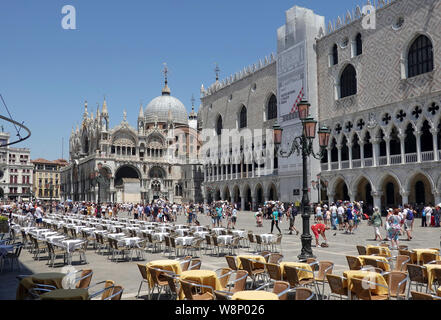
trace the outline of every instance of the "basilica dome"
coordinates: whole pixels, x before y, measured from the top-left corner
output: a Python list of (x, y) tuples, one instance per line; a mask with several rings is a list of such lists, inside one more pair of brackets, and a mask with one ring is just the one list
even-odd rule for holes
[(156, 121), (160, 123), (168, 122), (169, 118), (176, 124), (183, 124), (188, 125), (188, 115), (185, 107), (181, 101), (174, 97), (170, 96), (170, 90), (166, 84), (162, 91), (162, 95), (152, 100), (147, 106), (145, 112), (145, 119), (146, 123), (153, 123)]

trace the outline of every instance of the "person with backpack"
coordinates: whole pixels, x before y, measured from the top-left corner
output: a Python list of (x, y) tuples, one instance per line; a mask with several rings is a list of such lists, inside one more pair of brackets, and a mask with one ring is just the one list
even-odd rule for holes
[(427, 227), (426, 218), (426, 207), (423, 207), (422, 210), (422, 223), (421, 227)]
[(407, 232), (408, 241), (411, 241), (413, 238), (411, 232), (413, 230), (414, 216), (414, 212), (412, 208), (408, 205), (406, 204), (404, 207), (403, 214), (404, 212), (405, 223), (404, 223), (406, 234)]

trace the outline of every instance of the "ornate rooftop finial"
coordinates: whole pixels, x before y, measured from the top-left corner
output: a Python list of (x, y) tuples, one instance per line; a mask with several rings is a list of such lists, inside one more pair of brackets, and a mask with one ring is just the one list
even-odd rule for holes
[(142, 102), (140, 104), (140, 108), (138, 118), (139, 119), (145, 118), (144, 117)]
[(168, 86), (168, 75), (169, 71), (166, 63), (164, 63), (164, 67), (163, 71), (165, 82), (164, 80), (165, 84), (164, 87), (162, 91), (162, 95), (170, 95), (170, 88)]
[(123, 122), (127, 122), (127, 113), (125, 109), (124, 108), (123, 115)]
[(104, 95), (104, 100), (102, 110), (102, 114), (104, 115), (108, 115), (107, 105), (106, 101), (106, 97)]

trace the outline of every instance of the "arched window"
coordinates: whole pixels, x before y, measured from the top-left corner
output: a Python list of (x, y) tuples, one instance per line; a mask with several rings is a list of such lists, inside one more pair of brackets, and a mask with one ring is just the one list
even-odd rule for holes
[(267, 120), (277, 119), (277, 99), (275, 95), (272, 95), (270, 99), (269, 100), (267, 107)]
[(240, 112), (239, 121), (239, 127), (240, 129), (248, 127), (247, 126), (247, 108), (244, 106), (243, 105)]
[(433, 58), (433, 47), (431, 42), (429, 38), (423, 35), (421, 35), (415, 40), (409, 50), (408, 57), (408, 76), (409, 78), (432, 71), (434, 67)]
[(342, 98), (357, 94), (357, 81), (356, 72), (355, 68), (351, 65), (348, 65), (344, 70), (341, 76), (340, 81), (340, 98)]
[(222, 134), (223, 124), (222, 118), (219, 114), (218, 120), (217, 118), (216, 129), (217, 135), (221, 135)]
[(363, 52), (363, 48), (362, 37), (360, 33), (358, 34), (357, 35), (355, 41), (356, 48), (355, 49), (355, 56), (358, 56), (362, 54)]
[(332, 49), (332, 63), (333, 65), (337, 65), (338, 63), (338, 48), (337, 44), (334, 44), (333, 48)]

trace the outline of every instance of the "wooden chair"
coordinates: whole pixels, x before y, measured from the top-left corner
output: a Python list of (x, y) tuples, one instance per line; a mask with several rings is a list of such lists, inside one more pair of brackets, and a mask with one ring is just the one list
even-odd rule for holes
[(215, 271), (222, 287), (222, 288), (226, 288), (228, 284), (230, 278), (233, 272), (233, 270), (229, 268), (220, 268)]
[(409, 298), (412, 285), (413, 283), (416, 287), (416, 291), (421, 292), (422, 289), (425, 285), (426, 289), (426, 294), (428, 291), (428, 286), (427, 271), (425, 267), (419, 265), (413, 264), (407, 264), (407, 269), (409, 277), (409, 284), (407, 296)]
[(299, 287), (294, 289), (295, 293), (295, 300), (304, 301), (308, 301), (313, 299), (314, 298), (314, 294), (312, 290), (307, 288)]
[[(283, 235), (282, 234), (278, 234), (275, 242), (271, 244), (271, 246), (273, 250), (273, 252), (280, 252), (281, 254), (282, 250), (282, 239)], [(280, 251), (277, 251), (277, 248), (280, 248)]]
[(223, 296), (219, 296), (219, 300), (225, 300), (226, 297), (229, 300), (234, 293), (247, 290), (246, 289), (246, 283), (248, 276), (248, 272), (244, 270), (240, 270), (232, 272), (236, 274), (236, 275), (234, 280), (230, 281), (225, 289), (226, 290), (219, 290), (215, 291), (215, 295), (217, 293)]
[(188, 281), (180, 280), (181, 287), (187, 300), (214, 300), (214, 294), (213, 289), (212, 287), (193, 282)]
[(137, 296), (135, 297), (139, 298), (139, 296), (141, 289), (143, 283), (147, 283), (145, 284), (149, 285), (148, 277), (147, 272), (148, 272), (147, 267), (146, 265), (138, 264), (137, 265), (142, 277), (138, 291)]
[(352, 293), (360, 300), (386, 300), (390, 299), (388, 294), (384, 295), (377, 295), (372, 293), (371, 290), (371, 286), (377, 287), (378, 286), (386, 288), (389, 288), (385, 286), (374, 282), (373, 282), (363, 279), (352, 278), (351, 280), (352, 286), (351, 293)]
[(278, 253), (271, 253), (267, 262), (271, 264), (280, 264), (284, 257), (282, 254)]
[[(327, 276), (328, 274), (332, 274), (334, 266), (334, 263), (330, 261), (320, 261), (318, 264), (319, 267), (317, 275), (314, 275), (314, 279), (316, 283), (316, 287), (318, 290), (318, 294), (321, 299), (325, 298), (324, 297), (325, 287), (326, 282), (327, 284)], [(319, 286), (320, 282), (322, 285), (322, 289), (320, 292)]]
[(441, 300), (441, 297), (425, 293), (413, 291), (411, 291), (412, 300)]
[(89, 298), (91, 300), (95, 298), (96, 297), (101, 295), (101, 300), (104, 300), (111, 296), (113, 293), (114, 285), (114, 281), (110, 280), (105, 280), (107, 281), (102, 281), (97, 283), (93, 285), (88, 288), (88, 291), (91, 292), (91, 288), (95, 287), (99, 285), (104, 284), (104, 288), (103, 289), (98, 291), (99, 292), (90, 293)]
[(256, 289), (256, 291), (263, 290), (268, 287), (272, 285), (273, 285), (273, 288), (272, 293), (276, 294), (279, 298), (279, 300), (288, 300), (288, 295), (290, 287), (289, 283), (285, 281), (271, 281), (267, 283)]
[[(253, 233), (252, 231), (248, 231), (248, 235), (247, 233), (249, 246), (249, 251), (251, 251), (251, 244), (256, 244), (254, 234)], [(257, 245), (256, 245), (256, 249), (257, 249)]]
[(346, 278), (341, 276), (331, 274), (327, 274), (326, 276), (330, 289), (331, 292), (328, 297), (328, 300), (330, 300), (331, 296), (338, 296), (342, 301), (345, 297), (345, 299), (349, 299), (348, 289), (346, 287), (345, 289), (345, 284)]
[(392, 271), (390, 272), (384, 273), (383, 276), (388, 284), (389, 290), (389, 294), (390, 298), (395, 298), (398, 300), (407, 298), (406, 297), (406, 286), (409, 279), (407, 273), (399, 271)]
[(189, 269), (190, 263), (192, 259), (192, 257), (191, 256), (187, 256), (185, 257), (180, 260), (179, 259), (180, 263), (182, 272), (183, 271), (187, 271)]
[(407, 270), (407, 265), (410, 261), (410, 256), (404, 255), (397, 255), (396, 257), (395, 264), (393, 270), (393, 271), (397, 271), (406, 272)]
[(79, 289), (79, 288), (83, 289), (87, 289), (90, 285), (93, 274), (93, 271), (91, 270), (83, 270), (78, 272), (81, 272), (81, 276), (75, 280), (76, 282), (76, 288)]
[(262, 250), (262, 246), (264, 246), (264, 244), (262, 240), (261, 236), (256, 234), (255, 236), (256, 242), (256, 251), (258, 251)]
[(346, 257), (350, 270), (358, 270), (362, 269), (362, 266), (360, 261), (357, 257), (351, 256), (346, 256)]
[(167, 280), (168, 284), (169, 291), (172, 300), (177, 300), (177, 298), (179, 295), (180, 288), (179, 283), (179, 278), (178, 276), (171, 273), (163, 273), (164, 278)]
[(213, 247), (212, 240), (211, 242), (211, 238), (207, 233), (205, 236), (205, 243), (206, 241), (205, 249), (205, 253), (206, 255), (208, 249), (209, 250), (212, 252), (214, 248)]
[(236, 258), (232, 256), (225, 256), (227, 263), (230, 269), (235, 270), (233, 271), (237, 271), (238, 269), (237, 265), (236, 264)]
[(266, 271), (270, 279), (275, 281), (279, 281), (283, 280), (280, 266), (277, 264), (270, 263), (266, 263), (265, 265)]
[(437, 260), (439, 256), (439, 254), (437, 254), (426, 252), (422, 252), (421, 255), (422, 264), (429, 264), (436, 263)]
[(365, 246), (357, 245), (356, 247), (359, 254), (360, 255), (367, 255), (367, 250)]
[(263, 268), (256, 268), (253, 266), (253, 262), (249, 259), (244, 258), (240, 256), (240, 259), (243, 269), (248, 272), (248, 276), (250, 276), (252, 280), (252, 286), (253, 288), (256, 281), (259, 276), (264, 282), (265, 274), (265, 269)]
[(284, 269), (286, 276), (286, 281), (288, 281), (291, 287), (295, 288), (298, 287), (303, 287), (310, 286), (316, 289), (316, 283), (314, 279), (315, 278), (304, 279), (300, 280), (298, 276), (298, 272), (300, 271), (311, 272), (308, 270), (290, 266), (285, 266)]
[(121, 300), (124, 289), (122, 286), (114, 286), (113, 289), (112, 295), (104, 299), (105, 300)]
[(188, 270), (200, 270), (201, 268), (201, 259), (197, 258), (192, 258), (189, 266)]
[(153, 282), (153, 286), (151, 289), (149, 286), (149, 300), (151, 300), (151, 296), (155, 288), (158, 290), (158, 298), (157, 298), (159, 301), (162, 291), (162, 289), (168, 286), (168, 280), (164, 277), (164, 273), (170, 273), (170, 271), (164, 270), (159, 269), (151, 267), (147, 267), (149, 273), (150, 273)]
[(269, 251), (263, 251), (259, 253), (259, 255), (264, 257), (267, 263), (269, 262), (269, 258), (271, 254), (271, 252)]
[(229, 293), (222, 291), (214, 290), (215, 300), (227, 301), (231, 299), (231, 295)]

